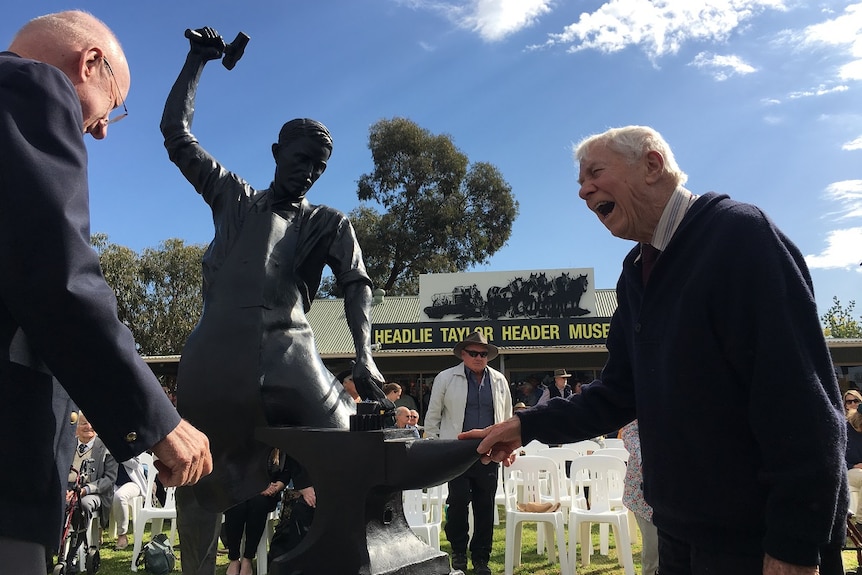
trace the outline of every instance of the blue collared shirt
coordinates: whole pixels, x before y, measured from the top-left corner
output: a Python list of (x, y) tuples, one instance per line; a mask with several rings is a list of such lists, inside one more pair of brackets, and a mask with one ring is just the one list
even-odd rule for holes
[(494, 414), (493, 397), (488, 369), (484, 370), (480, 381), (472, 371), (465, 366), (465, 372), (468, 387), (466, 404), (462, 431), (468, 431), (472, 429), (482, 429), (495, 423)]

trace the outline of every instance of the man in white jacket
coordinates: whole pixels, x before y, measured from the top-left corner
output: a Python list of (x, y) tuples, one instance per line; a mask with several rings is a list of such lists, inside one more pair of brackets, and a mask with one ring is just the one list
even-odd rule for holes
[[(508, 382), (502, 373), (488, 366), (488, 361), (498, 356), (499, 348), (489, 343), (482, 331), (476, 331), (454, 346), (453, 354), (463, 361), (454, 367), (440, 372), (435, 378), (425, 419), (426, 438), (454, 439), (463, 431), (483, 428), (508, 419), (512, 414), (512, 400)], [(485, 465), (478, 461), (469, 469), (448, 483), (448, 516), (445, 531), (452, 548), (452, 569), (466, 571), (468, 542), (474, 573), (478, 575), (490, 575), (488, 564), (492, 545), (494, 509), (498, 475), (498, 463)], [(473, 538), (469, 538), (468, 507), (472, 502), (474, 525)]]

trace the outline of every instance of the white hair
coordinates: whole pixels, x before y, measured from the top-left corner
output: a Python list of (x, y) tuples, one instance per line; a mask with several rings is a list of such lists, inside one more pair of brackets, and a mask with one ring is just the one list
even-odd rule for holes
[(658, 131), (650, 127), (634, 125), (610, 129), (602, 133), (589, 136), (580, 141), (575, 147), (574, 156), (577, 163), (581, 161), (591, 147), (597, 144), (602, 144), (624, 157), (630, 165), (642, 159), (649, 151), (654, 151), (660, 154), (664, 161), (664, 173), (671, 177), (677, 185), (683, 185), (689, 177), (680, 168), (669, 145)]

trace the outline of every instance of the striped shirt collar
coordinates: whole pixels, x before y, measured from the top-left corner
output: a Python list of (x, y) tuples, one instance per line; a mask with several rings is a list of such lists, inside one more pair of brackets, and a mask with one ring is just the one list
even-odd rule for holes
[(666, 205), (653, 235), (650, 245), (661, 251), (665, 250), (670, 241), (690, 207), (698, 197), (682, 186), (678, 186), (673, 192)]

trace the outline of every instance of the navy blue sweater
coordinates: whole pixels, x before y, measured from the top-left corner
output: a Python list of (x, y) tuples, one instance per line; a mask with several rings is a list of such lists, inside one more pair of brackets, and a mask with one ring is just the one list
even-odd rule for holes
[(843, 411), (830, 357), (818, 319), (811, 280), (801, 253), (758, 208), (711, 192), (697, 199), (656, 263), (646, 289), (642, 283), (637, 246), (626, 256), (617, 288), (618, 307), (612, 319), (608, 342), (609, 357), (601, 378), (579, 394), (520, 412), (523, 443), (536, 439), (549, 443), (562, 443), (597, 436), (639, 419), (643, 461), (645, 498), (654, 509), (654, 523), (672, 536), (695, 545), (752, 554), (765, 552), (782, 561), (800, 565), (819, 563), (819, 547), (843, 541), (848, 500), (844, 460), (846, 439)]

